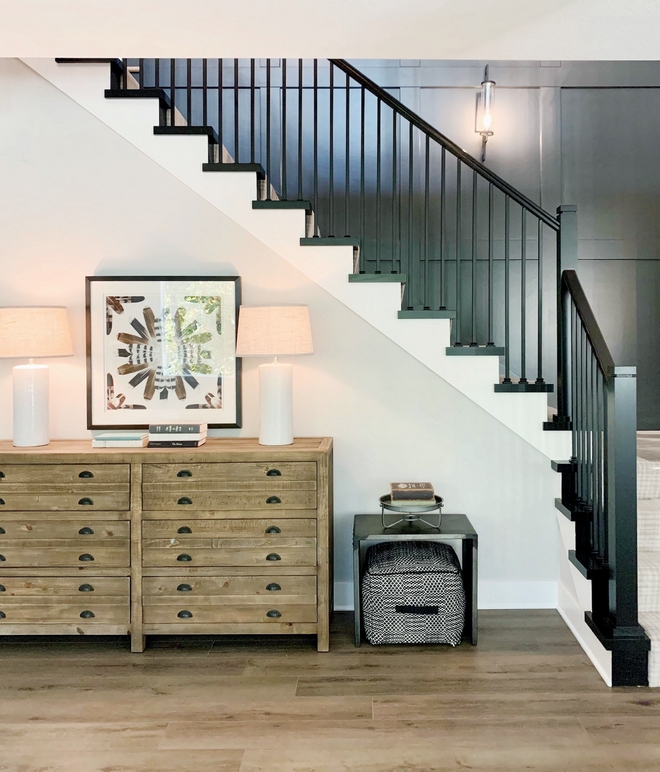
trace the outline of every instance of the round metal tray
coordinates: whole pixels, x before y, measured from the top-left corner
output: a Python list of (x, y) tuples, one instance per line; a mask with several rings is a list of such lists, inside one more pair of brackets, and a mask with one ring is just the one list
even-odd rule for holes
[[(390, 528), (403, 522), (411, 523), (416, 522), (420, 522), (437, 529), (441, 527), (443, 501), (442, 497), (435, 495), (433, 504), (405, 504), (403, 501), (396, 504), (391, 503), (391, 496), (388, 494), (380, 497), (381, 515), (382, 524), (385, 529)], [(401, 517), (395, 521), (390, 523), (386, 523), (386, 512), (401, 515)], [(422, 518), (423, 514), (437, 513), (437, 522), (431, 522)]]

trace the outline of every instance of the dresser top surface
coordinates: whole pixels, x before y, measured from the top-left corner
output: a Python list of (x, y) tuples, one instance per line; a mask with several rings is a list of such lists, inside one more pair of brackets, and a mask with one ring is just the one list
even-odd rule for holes
[(91, 448), (91, 440), (54, 440), (47, 446), (24, 448), (14, 447), (11, 440), (0, 440), (0, 463), (49, 463), (64, 462), (75, 463), (78, 458), (88, 462), (92, 459), (100, 463), (166, 463), (170, 461), (178, 463), (185, 459), (191, 462), (248, 461), (288, 460), (293, 461), (314, 460), (328, 453), (332, 447), (332, 438), (295, 438), (292, 445), (268, 446), (259, 445), (257, 438), (209, 438), (205, 444), (198, 448), (132, 448), (128, 447), (110, 448)]

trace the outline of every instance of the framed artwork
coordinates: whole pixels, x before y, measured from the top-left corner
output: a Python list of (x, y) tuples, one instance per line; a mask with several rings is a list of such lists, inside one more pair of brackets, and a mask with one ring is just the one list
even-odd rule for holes
[(151, 423), (208, 423), (209, 428), (237, 428), (241, 426), (240, 360), (236, 356), (236, 330), (241, 291), (240, 277), (86, 277), (88, 429), (146, 428)]

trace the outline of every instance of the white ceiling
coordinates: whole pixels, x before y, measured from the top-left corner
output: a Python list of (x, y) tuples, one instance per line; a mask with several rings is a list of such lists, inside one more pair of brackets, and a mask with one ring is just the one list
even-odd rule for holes
[(325, 0), (105, 0), (0, 0), (0, 56), (48, 57), (52, 56), (87, 57), (123, 56), (232, 57), (267, 56), (369, 58), (576, 60), (660, 60), (660, 4), (655, 0)]

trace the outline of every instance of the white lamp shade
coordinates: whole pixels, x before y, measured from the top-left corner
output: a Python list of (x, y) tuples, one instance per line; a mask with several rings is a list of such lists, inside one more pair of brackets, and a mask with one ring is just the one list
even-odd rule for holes
[(252, 307), (240, 307), (236, 356), (240, 357), (259, 356), (291, 356), (313, 354), (313, 347), (308, 306)]
[(66, 307), (0, 307), (0, 358), (25, 358), (71, 356), (73, 353), (67, 311)]

